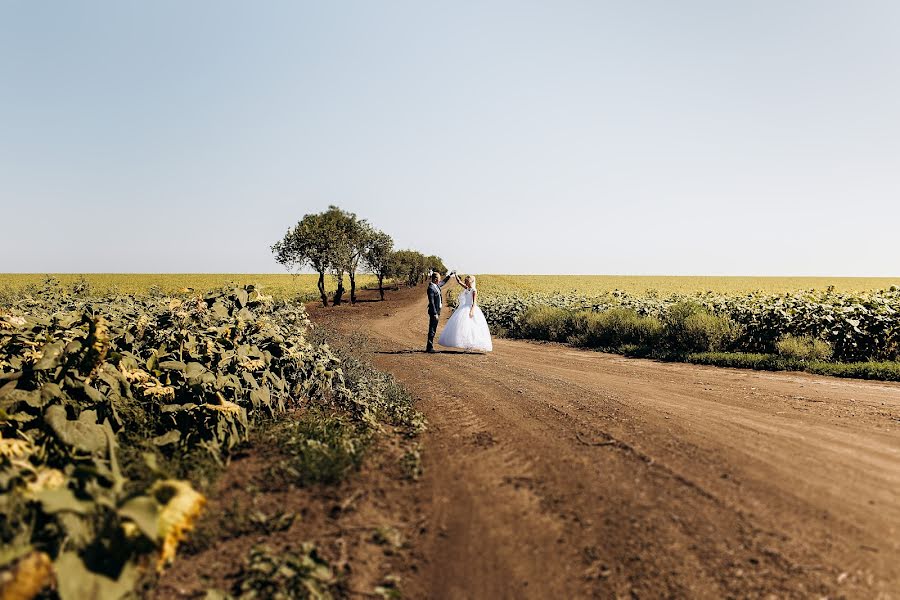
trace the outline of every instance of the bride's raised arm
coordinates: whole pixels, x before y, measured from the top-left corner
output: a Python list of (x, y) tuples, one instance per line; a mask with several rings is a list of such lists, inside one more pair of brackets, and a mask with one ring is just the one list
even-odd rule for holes
[(463, 283), (458, 274), (454, 273), (454, 276), (458, 284), (462, 286), (463, 284)]

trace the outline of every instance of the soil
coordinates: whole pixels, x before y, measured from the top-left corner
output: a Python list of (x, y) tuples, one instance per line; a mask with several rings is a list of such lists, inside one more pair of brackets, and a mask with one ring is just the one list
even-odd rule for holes
[(496, 339), (493, 353), (423, 352), (427, 322), (424, 288), (392, 291), (383, 303), (368, 291), (355, 306), (311, 308), (313, 320), (346, 331), (364, 331), (374, 340), (376, 366), (395, 375), (415, 396), (430, 425), (423, 438), (424, 478), (411, 487), (384, 486), (382, 510), (408, 534), (402, 565), (395, 565), (406, 598), (900, 598), (900, 388), (899, 384), (666, 363), (523, 341)]

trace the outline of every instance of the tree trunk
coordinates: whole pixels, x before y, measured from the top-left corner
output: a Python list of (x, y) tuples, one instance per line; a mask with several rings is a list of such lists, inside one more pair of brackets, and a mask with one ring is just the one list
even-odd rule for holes
[(343, 295), (345, 289), (343, 285), (343, 271), (337, 275), (337, 287), (333, 297), (332, 306), (337, 306), (341, 304)]
[(319, 271), (318, 286), (320, 297), (324, 307), (328, 307), (327, 295), (325, 291), (325, 286), (324, 281), (325, 275), (324, 271)]
[(384, 292), (383, 281), (384, 277), (382, 273), (378, 273), (378, 279), (380, 298), (381, 301), (384, 301)]
[(351, 270), (349, 273), (350, 283), (350, 293), (351, 305), (354, 305), (356, 302), (356, 290), (355, 275), (355, 271)]

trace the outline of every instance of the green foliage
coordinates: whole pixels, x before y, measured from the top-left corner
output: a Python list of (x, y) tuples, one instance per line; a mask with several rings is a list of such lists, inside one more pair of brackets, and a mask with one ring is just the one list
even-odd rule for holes
[(299, 420), (283, 422), (265, 434), (265, 443), (277, 449), (285, 457), (273, 464), (270, 484), (295, 483), (299, 485), (308, 485), (316, 483), (332, 484), (343, 480), (348, 473), (359, 466), (369, 437), (365, 429), (337, 414), (314, 412), (303, 415)]
[(434, 255), (426, 256), (424, 261), (428, 269), (439, 272), (446, 275), (449, 269), (448, 268), (440, 257)]
[(276, 551), (264, 545), (254, 547), (249, 551), (242, 570), (239, 574), (233, 590), (236, 600), (298, 600), (302, 599), (319, 600), (329, 600), (333, 597), (331, 592), (337, 587), (338, 581), (330, 565), (318, 554), (314, 545), (305, 543), (300, 546), (299, 551), (287, 550)]
[(663, 319), (650, 315), (642, 315), (633, 309), (618, 307), (596, 312), (588, 310), (575, 311), (550, 306), (538, 305), (528, 307), (516, 321), (515, 330), (517, 335), (524, 338), (571, 343), (578, 346), (616, 351), (625, 346), (634, 354), (647, 354), (664, 350), (674, 353), (694, 352), (720, 349), (726, 347), (736, 336), (739, 330), (728, 318), (711, 314), (701, 306), (688, 303), (682, 303), (673, 306)]
[(807, 361), (826, 361), (832, 356), (832, 348), (826, 341), (813, 338), (809, 336), (795, 336), (788, 334), (776, 343), (777, 353), (784, 357)]
[(637, 296), (618, 291), (592, 296), (574, 294), (516, 293), (482, 292), (478, 301), (492, 329), (508, 331), (513, 336), (530, 337), (522, 331), (526, 311), (533, 306), (544, 306), (576, 312), (586, 310), (599, 313), (615, 308), (629, 308), (640, 315), (656, 317), (667, 323), (667, 338), (681, 340), (672, 344), (672, 350), (729, 348), (746, 352), (774, 353), (777, 344), (785, 335), (806, 336), (827, 342), (833, 350), (832, 359), (845, 362), (876, 360), (894, 361), (900, 358), (900, 292), (889, 290), (865, 293), (840, 293), (833, 290), (771, 294), (730, 295), (710, 292), (691, 295), (674, 294), (664, 298), (656, 296)]
[(625, 308), (615, 308), (602, 312), (579, 311), (574, 318), (576, 332), (570, 340), (574, 345), (615, 350), (626, 346), (634, 352), (639, 352), (638, 348), (654, 348), (659, 345), (663, 332), (663, 325), (658, 318), (651, 316), (641, 316), (636, 311)]
[(433, 270), (446, 275), (447, 267), (439, 256), (426, 256), (419, 252), (412, 250), (399, 250), (393, 252), (390, 257), (390, 271), (392, 275), (410, 286), (414, 286), (426, 281), (429, 272)]
[(573, 326), (573, 313), (567, 310), (546, 306), (537, 305), (527, 309), (522, 316), (518, 330), (521, 336), (531, 339), (560, 342), (565, 342), (574, 333)]
[(726, 367), (776, 371), (781, 370), (801, 370), (804, 364), (799, 361), (773, 354), (759, 353), (729, 352), (704, 352), (700, 353), (692, 353), (686, 356), (685, 360), (690, 363)]
[(900, 381), (900, 362), (895, 361), (840, 363), (802, 360), (771, 354), (760, 353), (720, 352), (693, 353), (685, 357), (688, 362), (715, 366), (777, 371), (782, 370), (801, 371), (830, 376), (888, 381)]
[(333, 223), (336, 230), (336, 234), (331, 241), (332, 257), (330, 268), (338, 284), (337, 288), (333, 297), (333, 305), (340, 305), (342, 298), (344, 273), (349, 276), (351, 286), (350, 291), (352, 304), (356, 302), (356, 274), (374, 232), (373, 228), (364, 220), (359, 219), (356, 214), (345, 211), (331, 205), (325, 215)]
[(741, 330), (726, 316), (715, 315), (698, 303), (684, 300), (670, 306), (663, 316), (664, 330), (663, 338), (666, 348), (676, 353), (716, 351), (725, 350), (734, 342)]
[(339, 211), (336, 207), (329, 207), (328, 211), (315, 214), (307, 214), (276, 243), (271, 248), (277, 262), (290, 271), (294, 271), (309, 267), (319, 274), (319, 292), (323, 305), (327, 306), (327, 297), (324, 287), (324, 274), (341, 260), (337, 244), (341, 231)]
[(414, 286), (424, 281), (429, 269), (424, 255), (419, 252), (411, 250), (399, 250), (392, 253), (391, 259), (394, 271), (399, 279), (410, 286)]
[(377, 276), (380, 295), (381, 299), (384, 300), (384, 279), (397, 276), (394, 270), (395, 265), (392, 260), (393, 246), (393, 239), (387, 234), (378, 230), (372, 230), (367, 240), (363, 256), (363, 260), (367, 268)]
[(896, 361), (866, 361), (868, 362), (846, 363), (810, 362), (805, 368), (808, 372), (830, 376), (889, 381), (900, 381), (900, 362)]
[[(351, 464), (358, 459), (358, 435), (345, 444), (344, 432), (378, 428), (377, 417), (389, 411), (380, 397), (358, 393), (363, 383), (345, 381), (339, 360), (327, 345), (312, 344), (305, 336), (309, 323), (302, 305), (272, 300), (252, 286), (224, 289), (201, 296), (168, 297), (82, 296), (53, 285), (23, 296), (0, 314), (0, 506), (1, 568), (33, 549), (47, 554), (67, 587), (59, 589), (62, 599), (80, 597), (87, 589), (110, 589), (106, 597), (116, 597), (114, 590), (130, 589), (153, 557), (161, 568), (174, 557), (175, 548), (196, 517), (205, 499), (186, 482), (170, 479), (169, 465), (201, 454), (220, 459), (246, 438), (253, 424), (296, 408), (341, 413), (339, 421), (298, 424), (298, 437), (343, 451)], [(307, 456), (311, 464), (317, 460), (312, 450)]]
[(414, 480), (418, 480), (423, 473), (423, 467), (421, 457), (420, 449), (417, 445), (408, 449), (401, 458), (400, 465), (403, 472), (408, 479)]

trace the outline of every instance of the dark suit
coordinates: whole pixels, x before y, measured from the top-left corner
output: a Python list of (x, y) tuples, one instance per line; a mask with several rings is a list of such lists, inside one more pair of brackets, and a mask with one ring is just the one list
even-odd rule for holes
[(430, 282), (427, 290), (428, 304), (429, 326), (426, 351), (433, 350), (433, 342), (437, 329), (442, 306), (442, 299), (441, 288), (446, 284), (450, 277), (448, 276), (438, 283)]

